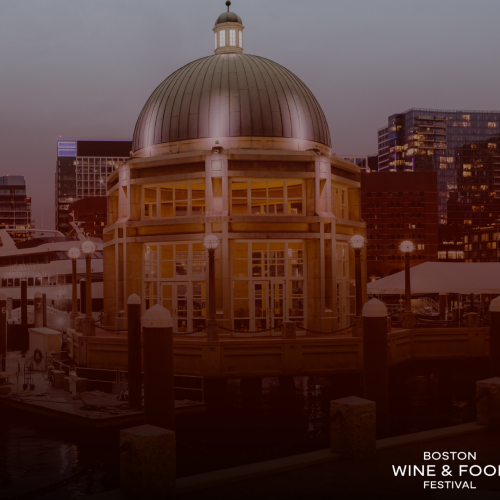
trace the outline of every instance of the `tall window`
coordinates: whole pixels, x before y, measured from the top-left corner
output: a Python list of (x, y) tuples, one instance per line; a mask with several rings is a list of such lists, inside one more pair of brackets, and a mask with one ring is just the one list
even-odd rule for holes
[(348, 261), (349, 253), (348, 244), (346, 243), (336, 244), (336, 274), (337, 278), (342, 277), (349, 278), (349, 259)]
[(206, 315), (206, 265), (205, 261), (206, 253), (201, 243), (193, 243), (178, 242), (172, 243), (144, 244), (144, 292), (146, 309), (159, 302), (171, 312), (174, 322), (174, 332), (186, 332), (204, 327)]
[(144, 218), (160, 218), (177, 216), (198, 215), (203, 215), (205, 212), (205, 182), (194, 181), (192, 182), (157, 186), (144, 188), (144, 205), (143, 214)]
[(215, 49), (217, 49), (217, 33), (213, 34), (215, 35)]
[(236, 30), (232, 29), (229, 31), (230, 35), (230, 46), (236, 46)]
[(224, 47), (225, 45), (225, 30), (221, 30), (219, 33), (220, 38), (219, 39), (219, 45), (220, 47)]
[(338, 218), (348, 219), (348, 202), (347, 189), (336, 186), (332, 186), (332, 211), (334, 215)]
[(281, 215), (285, 214), (292, 215), (303, 215), (303, 207), (304, 187), (302, 181), (245, 181), (233, 181), (231, 188), (231, 202), (233, 215), (244, 214), (267, 215)]
[(240, 29), (239, 34), (239, 47), (243, 48), (243, 33)]
[(233, 291), (232, 289), (234, 326), (236, 330), (245, 332), (249, 330), (266, 331), (272, 326), (274, 334), (279, 332), (279, 326), (285, 320), (289, 319), (297, 322), (301, 330), (304, 322), (305, 284), (304, 253), (304, 242), (298, 242), (234, 241), (233, 246)]

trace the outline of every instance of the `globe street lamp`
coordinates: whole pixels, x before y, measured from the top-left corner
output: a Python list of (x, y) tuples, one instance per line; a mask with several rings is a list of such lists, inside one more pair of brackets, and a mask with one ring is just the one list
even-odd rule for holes
[(81, 253), (80, 249), (76, 247), (72, 247), (68, 252), (68, 256), (72, 262), (72, 311), (70, 317), (70, 328), (75, 329), (75, 320), (79, 314), (77, 308), (77, 261), (80, 257)]
[(411, 241), (406, 240), (402, 242), (399, 246), (400, 251), (404, 254), (405, 262), (405, 309), (403, 315), (403, 325), (406, 327), (411, 328), (415, 326), (415, 318), (412, 312), (411, 307), (411, 295), (410, 272), (410, 254), (414, 251), (415, 247)]
[(92, 298), (91, 287), (92, 283), (91, 278), (91, 260), (92, 256), (96, 250), (96, 244), (90, 240), (85, 240), (81, 246), (81, 250), (85, 256), (86, 262), (86, 316), (83, 321), (84, 327), (84, 334), (88, 336), (95, 336), (95, 325), (92, 316)]
[(350, 245), (354, 251), (355, 255), (355, 282), (356, 304), (356, 316), (361, 316), (362, 312), (362, 301), (361, 278), (361, 251), (364, 246), (365, 240), (362, 235), (354, 235), (349, 241)]
[(205, 237), (202, 244), (208, 252), (209, 260), (208, 272), (209, 296), (207, 330), (207, 337), (209, 341), (218, 340), (218, 331), (216, 319), (215, 281), (215, 250), (220, 246), (220, 240), (216, 235), (212, 234)]

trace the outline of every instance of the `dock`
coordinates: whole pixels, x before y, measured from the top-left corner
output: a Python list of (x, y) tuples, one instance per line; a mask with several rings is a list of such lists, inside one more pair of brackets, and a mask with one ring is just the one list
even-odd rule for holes
[[(33, 373), (33, 380), (34, 390), (23, 389), (23, 377), (21, 372), (17, 380), (17, 372), (14, 368), (18, 363), (13, 357), (8, 373), (11, 384), (0, 386), (9, 390), (0, 395), (0, 407), (7, 407), (25, 413), (50, 418), (53, 422), (68, 423), (88, 428), (116, 428), (140, 425), (145, 422), (144, 410), (134, 410), (129, 408), (127, 402), (118, 400), (117, 395), (94, 390), (74, 396), (68, 391), (51, 387), (45, 373)], [(175, 400), (176, 416), (205, 411), (206, 407), (205, 403), (187, 400)]]

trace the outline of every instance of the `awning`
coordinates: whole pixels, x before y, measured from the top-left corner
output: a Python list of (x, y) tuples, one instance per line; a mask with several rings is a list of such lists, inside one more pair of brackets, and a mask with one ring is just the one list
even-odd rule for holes
[[(439, 262), (427, 262), (410, 268), (410, 274), (411, 290), (412, 294), (434, 294), (443, 293), (478, 294), (483, 293), (500, 294), (500, 263), (461, 263)], [(367, 288), (368, 294), (405, 294), (405, 273), (402, 271), (368, 284)]]

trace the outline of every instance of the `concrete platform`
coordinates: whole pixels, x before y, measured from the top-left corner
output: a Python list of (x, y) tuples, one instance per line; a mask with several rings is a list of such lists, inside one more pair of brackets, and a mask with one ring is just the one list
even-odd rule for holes
[[(420, 466), (425, 463), (435, 464), (438, 471), (443, 465), (451, 465), (457, 472), (458, 462), (423, 462), (424, 451), (462, 451), (476, 452), (477, 460), (469, 462), (461, 460), (460, 464), (479, 465), (498, 464), (498, 450), (500, 446), (500, 433), (472, 423), (401, 436), (377, 442), (377, 455), (372, 459), (361, 461), (347, 460), (325, 450), (223, 470), (177, 479), (177, 497), (186, 500), (253, 500), (257, 498), (264, 500), (284, 498), (288, 500), (344, 498), (383, 498), (387, 500), (412, 500), (485, 499), (500, 498), (500, 477), (463, 477), (461, 480), (471, 481), (476, 490), (431, 490), (423, 488), (423, 480), (447, 480), (439, 476), (431, 478), (417, 476), (405, 477), (395, 477), (391, 466), (410, 464)], [(123, 500), (127, 499), (117, 490), (84, 498), (99, 500)], [(455, 473), (452, 480), (460, 480)]]

